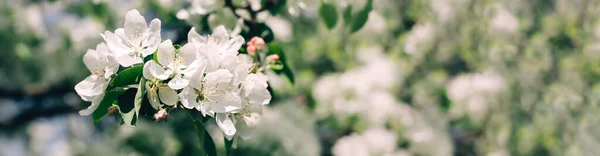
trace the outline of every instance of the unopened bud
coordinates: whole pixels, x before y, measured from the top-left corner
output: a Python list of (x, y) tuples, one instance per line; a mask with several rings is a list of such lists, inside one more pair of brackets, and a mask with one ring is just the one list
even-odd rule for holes
[(119, 111), (119, 107), (115, 105), (110, 106), (108, 109), (108, 113), (106, 113), (110, 116), (116, 116)]
[(258, 49), (263, 49), (265, 46), (265, 42), (262, 38), (258, 37), (253, 37), (250, 42)]
[(165, 109), (160, 109), (156, 114), (155, 112), (154, 117), (155, 121), (159, 122), (163, 121), (167, 119), (168, 115), (167, 111)]
[(252, 45), (248, 45), (246, 49), (247, 53), (250, 55), (255, 55), (256, 53), (256, 47)]
[(274, 63), (275, 62), (279, 60), (280, 58), (280, 56), (276, 54), (272, 54), (268, 56), (266, 57), (268, 58), (266, 58), (268, 62)]

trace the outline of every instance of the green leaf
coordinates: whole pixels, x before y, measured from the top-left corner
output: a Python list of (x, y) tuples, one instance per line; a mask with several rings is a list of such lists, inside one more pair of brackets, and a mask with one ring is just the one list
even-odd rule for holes
[(235, 138), (235, 137), (230, 140), (228, 140), (228, 139), (224, 137), (224, 138), (226, 153), (227, 156), (230, 155), (232, 148), (231, 149), (234, 140)]
[(267, 43), (271, 42), (274, 38), (274, 34), (270, 27), (264, 23), (256, 23), (254, 28), (249, 30), (241, 30), (243, 31), (239, 34), (243, 36), (244, 36), (247, 41), (251, 40), (251, 38), (255, 37), (255, 36), (263, 38), (266, 43)]
[(208, 132), (209, 131), (204, 130), (204, 148), (206, 152), (207, 155), (211, 156), (215, 156), (217, 155), (216, 148), (215, 144), (211, 136)]
[(331, 29), (336, 25), (338, 16), (337, 13), (335, 5), (330, 3), (326, 3), (322, 0), (321, 0), (321, 4), (318, 10), (320, 16), (323, 21), (329, 30), (330, 29)]
[(352, 6), (350, 5), (348, 5), (345, 9), (343, 13), (343, 19), (345, 23), (345, 24), (349, 25), (352, 24)]
[(106, 92), (103, 98), (98, 107), (93, 113), (93, 120), (94, 124), (96, 124), (108, 113), (108, 109), (113, 103), (117, 98), (117, 97), (123, 93), (127, 90), (127, 88), (119, 87), (118, 87)]
[(107, 90), (110, 90), (116, 87), (122, 87), (133, 84), (137, 84), (140, 80), (142, 76), (143, 69), (143, 65), (137, 65), (128, 68), (120, 72), (112, 79), (110, 84)]
[(268, 51), (267, 56), (272, 54), (276, 54), (279, 55), (280, 59), (280, 61), (283, 66), (281, 69), (282, 70), (274, 70), (277, 74), (281, 74), (283, 72), (284, 76), (285, 74), (293, 85), (295, 81), (294, 76), (294, 75), (291, 69), (287, 63), (286, 57), (284, 51), (283, 53), (283, 49), (277, 44), (275, 43), (271, 43), (267, 45), (269, 46), (268, 47), (269, 53)]
[(270, 0), (272, 1), (267, 1), (268, 6), (264, 6), (267, 7), (270, 14), (274, 16), (281, 10), (285, 8), (286, 4), (286, 0)]
[(288, 65), (284, 65), (283, 69), (282, 70), (282, 71), (287, 78), (288, 76), (288, 78), (293, 85), (295, 82), (295, 80), (293, 72), (289, 67)]
[[(140, 108), (141, 108), (142, 102), (144, 100), (144, 96), (146, 92), (145, 87), (146, 80), (145, 79), (141, 79), (139, 83), (137, 91), (135, 95), (133, 105), (133, 109), (132, 109), (125, 113), (124, 112), (120, 112), (121, 115), (125, 124), (129, 126), (135, 126), (137, 122)], [(122, 105), (122, 102), (118, 104)], [(131, 97), (127, 97), (125, 98), (129, 98)], [(126, 104), (128, 103), (123, 103)]]
[(367, 2), (365, 5), (358, 13), (355, 17), (355, 18), (351, 26), (350, 33), (353, 33), (359, 30), (364, 26), (368, 19), (369, 14), (372, 9), (372, 0), (367, 0)]
[(274, 40), (274, 34), (271, 28), (267, 26), (266, 25), (265, 23), (265, 27), (263, 33), (259, 36), (262, 38), (263, 38), (266, 43), (268, 43)]
[(205, 128), (202, 119), (207, 119), (209, 118), (195, 117), (191, 114), (196, 114), (199, 112), (192, 110), (186, 110), (187, 113), (193, 123), (195, 129), (202, 149), (200, 150), (204, 153), (200, 153), (197, 155), (201, 155), (203, 156), (207, 155), (212, 156), (216, 156), (216, 147), (213, 140), (211, 136)]

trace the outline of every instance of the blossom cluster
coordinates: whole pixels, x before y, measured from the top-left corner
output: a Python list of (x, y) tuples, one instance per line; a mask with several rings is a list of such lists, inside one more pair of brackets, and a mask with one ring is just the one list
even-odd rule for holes
[[(87, 109), (80, 111), (80, 115), (88, 115), (94, 112), (98, 107), (108, 86), (119, 70), (120, 66), (124, 68), (143, 65), (143, 77), (146, 81), (145, 85), (146, 95), (151, 106), (159, 112), (155, 116), (156, 121), (167, 116), (165, 108), (181, 106), (187, 109), (197, 110), (204, 116), (214, 117), (218, 125), (229, 140), (236, 132), (236, 127), (254, 127), (259, 120), (263, 106), (269, 104), (271, 99), (270, 93), (267, 89), (267, 76), (262, 73), (266, 65), (254, 62), (261, 60), (260, 55), (252, 55), (240, 54), (238, 51), (245, 42), (242, 36), (229, 34), (224, 26), (215, 27), (211, 35), (204, 36), (197, 33), (193, 27), (188, 34), (188, 43), (178, 48), (168, 39), (161, 42), (161, 20), (153, 19), (148, 26), (144, 17), (136, 10), (127, 11), (123, 28), (118, 28), (113, 32), (107, 31), (101, 35), (106, 43), (99, 43), (95, 50), (88, 50), (83, 57), (83, 61), (92, 74), (74, 87), (77, 93), (83, 100), (93, 103)], [(150, 57), (155, 58), (149, 60), (144, 58)], [(263, 40), (259, 38), (254, 40)]]

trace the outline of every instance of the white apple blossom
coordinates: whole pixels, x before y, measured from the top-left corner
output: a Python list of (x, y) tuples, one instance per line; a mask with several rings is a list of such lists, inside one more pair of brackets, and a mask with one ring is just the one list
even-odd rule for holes
[(184, 45), (177, 53), (171, 41), (172, 40), (167, 40), (160, 44), (157, 54), (158, 65), (155, 61), (149, 61), (147, 66), (150, 73), (154, 77), (160, 80), (166, 80), (172, 78), (168, 83), (168, 86), (173, 89), (177, 90), (181, 89), (185, 87), (189, 84), (189, 80), (183, 76), (187, 76), (188, 77), (195, 73), (199, 65), (199, 61), (196, 58), (196, 52), (192, 44), (188, 44)]
[(262, 74), (249, 74), (246, 78), (244, 82), (242, 84), (242, 93), (243, 97), (247, 99), (250, 104), (257, 104), (264, 105), (269, 104), (272, 97), (267, 89), (268, 85), (267, 82), (268, 78), (266, 75)]
[(78, 95), (85, 101), (91, 101), (93, 104), (86, 109), (79, 112), (82, 115), (88, 115), (92, 113), (98, 106), (104, 95), (104, 92), (108, 86), (111, 79), (112, 75), (116, 73), (119, 67), (119, 65), (116, 61), (112, 56), (107, 47), (105, 43), (101, 43), (97, 45), (96, 50), (89, 49), (83, 57), (83, 61), (87, 68), (91, 71), (92, 75), (89, 76), (81, 82), (76, 85), (75, 89)]
[(243, 108), (237, 112), (233, 113), (217, 113), (215, 117), (216, 122), (219, 127), (223, 132), (225, 137), (229, 140), (231, 140), (235, 134), (239, 135), (243, 138), (250, 138), (249, 130), (254, 128), (260, 123), (260, 119), (263, 113), (263, 105), (257, 104), (253, 104), (249, 103), (242, 98), (242, 103), (245, 104)]
[(224, 26), (217, 26), (213, 31), (212, 35), (206, 36), (201, 36), (192, 28), (188, 34), (188, 38), (189, 42), (193, 43), (197, 49), (199, 58), (206, 59), (207, 64), (206, 68), (206, 72), (210, 72), (215, 71), (219, 69), (228, 69), (231, 71), (235, 70), (238, 61), (237, 56), (239, 52), (238, 51), (242, 45), (245, 41), (243, 37), (238, 35), (231, 37), (227, 31)]
[(182, 90), (183, 91), (179, 94), (183, 106), (188, 109), (195, 108), (200, 111), (205, 115), (213, 116), (214, 113), (227, 113), (241, 109), (241, 100), (231, 82), (234, 75), (227, 70), (223, 69), (208, 73), (204, 76), (203, 67), (196, 71), (196, 75), (192, 76), (190, 85)]
[(115, 57), (120, 64), (125, 67), (128, 67), (135, 64), (143, 63), (143, 58), (154, 53), (161, 41), (160, 31), (161, 27), (161, 21), (157, 19), (153, 19), (150, 23), (150, 27), (147, 26), (145, 19), (136, 9), (127, 12), (125, 19), (124, 28), (116, 29), (114, 33), (107, 31), (102, 35), (111, 51), (114, 53)]
[(145, 85), (147, 92), (147, 97), (150, 103), (154, 109), (158, 109), (161, 105), (161, 102), (167, 105), (172, 106), (178, 103), (178, 99), (177, 92), (166, 84), (163, 83), (156, 77), (154, 75), (151, 69), (160, 68), (154, 66), (160, 66), (153, 61), (150, 61), (144, 65), (143, 70), (143, 77), (148, 80)]

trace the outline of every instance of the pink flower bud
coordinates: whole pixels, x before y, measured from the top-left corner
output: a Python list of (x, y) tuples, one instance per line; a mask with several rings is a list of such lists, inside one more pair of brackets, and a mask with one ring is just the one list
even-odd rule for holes
[(154, 119), (158, 122), (159, 122), (163, 121), (167, 119), (168, 115), (167, 111), (165, 109), (161, 109), (155, 114), (154, 115)]
[(246, 47), (248, 48), (246, 49), (248, 54), (253, 55), (257, 54), (256, 53), (256, 47), (252, 45)]
[(252, 42), (253, 45), (258, 49), (263, 49), (265, 46), (265, 42), (262, 38), (258, 37), (253, 37), (250, 42)]
[(280, 56), (276, 54), (272, 54), (266, 57), (268, 58), (266, 58), (268, 61), (273, 63), (279, 60), (280, 58)]

